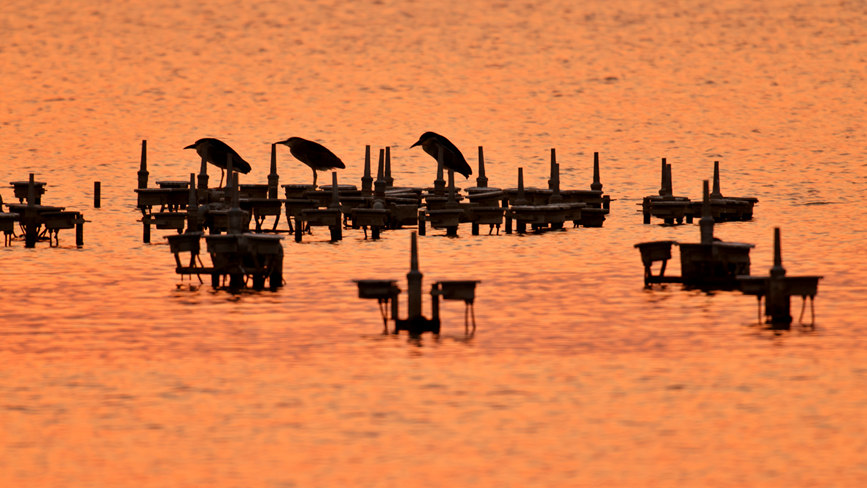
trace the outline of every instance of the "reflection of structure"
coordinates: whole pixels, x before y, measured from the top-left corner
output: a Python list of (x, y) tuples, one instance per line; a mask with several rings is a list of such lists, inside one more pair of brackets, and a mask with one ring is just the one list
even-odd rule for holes
[[(645, 270), (644, 275), (645, 287), (655, 283), (667, 283), (678, 282), (701, 288), (733, 288), (737, 286), (737, 276), (742, 275), (749, 275), (750, 269), (749, 252), (755, 245), (743, 243), (724, 242), (714, 238), (713, 233), (714, 221), (710, 214), (708, 183), (706, 179), (703, 183), (704, 202), (703, 215), (700, 221), (701, 243), (678, 243), (674, 241), (659, 241), (640, 243), (635, 245), (640, 251)], [(671, 256), (672, 243), (680, 246), (681, 276), (665, 276), (666, 265)], [(655, 262), (661, 262), (660, 273), (653, 275), (651, 268)]]
[(790, 296), (802, 296), (802, 307), (799, 322), (803, 323), (803, 317), (806, 305), (806, 300), (809, 296), (811, 309), (811, 327), (815, 321), (813, 302), (821, 276), (798, 276), (792, 277), (786, 276), (786, 271), (782, 266), (780, 230), (777, 226), (774, 230), (774, 264), (768, 277), (738, 276), (742, 293), (757, 296), (759, 309), (759, 322), (761, 322), (761, 301), (765, 296), (765, 322), (771, 324), (774, 329), (788, 329), (792, 321), (790, 313)]
[(472, 317), (472, 332), (476, 329), (474, 310), (475, 286), (480, 281), (472, 280), (450, 281), (437, 281), (431, 287), (431, 298), (432, 316), (429, 320), (422, 315), (422, 274), (419, 269), (416, 232), (413, 232), (411, 238), (411, 267), (407, 275), (408, 289), (408, 319), (399, 319), (398, 295), (402, 292), (394, 280), (369, 279), (365, 280), (356, 280), (359, 292), (359, 298), (378, 300), (384, 324), (384, 332), (388, 331), (389, 312), (394, 323), (394, 334), (406, 329), (411, 335), (418, 335), (424, 332), (440, 333), (439, 299), (463, 301), (466, 305), (465, 314), (465, 332), (469, 333), (470, 319)]
[[(673, 196), (672, 185), (671, 164), (666, 163), (666, 159), (662, 158), (662, 167), (661, 186), (658, 194), (644, 197), (642, 204), (643, 222), (648, 225), (653, 217), (661, 218), (666, 224), (683, 223), (684, 219), (688, 223), (692, 223), (694, 217), (703, 215), (704, 202), (693, 202), (688, 197)], [(723, 197), (720, 190), (719, 161), (714, 161), (713, 188), (709, 199), (710, 215), (715, 222), (736, 221), (746, 221), (752, 219), (754, 205), (758, 202), (758, 198), (748, 197)]]
[(67, 211), (64, 207), (41, 205), (41, 197), (45, 190), (46, 183), (35, 181), (34, 174), (30, 173), (28, 181), (11, 182), (15, 197), (19, 199), (19, 203), (5, 204), (10, 212), (2, 212), (2, 199), (0, 199), (0, 229), (4, 234), (4, 245), (8, 247), (15, 236), (14, 230), (16, 221), (24, 236), (25, 247), (30, 248), (35, 247), (37, 241), (47, 239), (51, 247), (59, 245), (59, 230), (76, 228), (76, 246), (83, 247), (83, 226), (85, 222), (82, 213), (75, 211)]

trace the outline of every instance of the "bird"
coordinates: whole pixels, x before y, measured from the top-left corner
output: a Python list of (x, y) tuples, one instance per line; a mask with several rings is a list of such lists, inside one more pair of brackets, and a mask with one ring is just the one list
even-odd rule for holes
[(248, 174), (251, 170), (251, 166), (232, 148), (220, 140), (213, 138), (203, 138), (196, 141), (194, 144), (184, 147), (184, 149), (195, 149), (198, 154), (209, 163), (221, 168), (221, 174), (220, 187), (222, 187), (223, 178), (227, 167), (227, 158), (230, 153), (232, 157), (233, 171)]
[(424, 151), (430, 155), (435, 159), (438, 159), (439, 149), (442, 148), (443, 152), (443, 166), (448, 169), (460, 174), (467, 178), (473, 173), (471, 168), (458, 148), (453, 143), (443, 136), (433, 132), (425, 132), (410, 148), (420, 145)]
[(317, 170), (328, 170), (336, 168), (344, 169), (345, 165), (341, 159), (325, 147), (318, 143), (298, 137), (290, 137), (285, 140), (274, 143), (277, 144), (282, 144), (287, 146), (294, 157), (311, 168), (313, 172), (313, 186), (316, 187), (317, 174)]

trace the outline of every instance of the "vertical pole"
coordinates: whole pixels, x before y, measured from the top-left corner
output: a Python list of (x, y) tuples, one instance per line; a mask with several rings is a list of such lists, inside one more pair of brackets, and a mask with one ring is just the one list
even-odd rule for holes
[(416, 232), (412, 232), (411, 237), (411, 268), (407, 275), (408, 289), (408, 319), (412, 320), (422, 316), (422, 282), (423, 276), (419, 269), (419, 261), (417, 243), (417, 236)]
[(364, 172), (362, 179), (362, 197), (370, 197), (372, 194), (372, 189), (373, 179), (371, 176), (371, 157), (370, 153), (371, 147), (370, 145), (366, 145), (365, 149)]
[(150, 221), (151, 217), (149, 213), (142, 216), (143, 230), (143, 243), (149, 244), (151, 242)]
[(25, 232), (25, 248), (34, 248), (37, 240), (37, 213), (35, 208), (36, 202), (35, 174), (30, 173), (29, 178), (27, 198), (27, 207), (25, 210), (24, 220)]
[(198, 177), (197, 184), (199, 195), (199, 199), (201, 202), (208, 203), (206, 198), (208, 186), (207, 162), (203, 155), (201, 159), (200, 169)]
[(437, 323), (440, 321), (439, 310), (439, 300), (440, 290), (438, 284), (433, 284), (431, 287), (431, 303), (432, 307), (431, 312), (431, 321)]
[(515, 205), (524, 205), (527, 203), (524, 192), (523, 168), (519, 166), (518, 171), (518, 184), (516, 200), (515, 201)]
[(83, 236), (84, 217), (80, 213), (76, 215), (76, 247), (82, 247), (84, 243)]
[(374, 184), (374, 188), (375, 198), (381, 201), (384, 208), (385, 190), (387, 185), (386, 183), (384, 169), (384, 149), (380, 149), (377, 173), (377, 178)]
[(488, 180), (485, 173), (485, 164), (483, 150), (483, 146), (478, 146), (478, 168), (477, 187), (483, 188), (488, 186)]
[(672, 170), (672, 164), (668, 163), (665, 170), (666, 184), (666, 190), (668, 196), (673, 196)]
[(768, 284), (768, 294), (766, 298), (766, 315), (769, 316), (773, 328), (781, 328), (785, 329), (789, 328), (792, 321), (790, 313), (790, 297), (786, 291), (785, 278), (786, 272), (782, 265), (780, 228), (775, 226), (774, 233), (774, 264), (770, 271), (770, 276)]
[(333, 226), (331, 226), (331, 240), (334, 241), (342, 240), (342, 217), (340, 212), (340, 208), (338, 184), (338, 180), (336, 171), (332, 171), (332, 201), (329, 208), (337, 211), (335, 222)]
[(713, 241), (713, 235), (714, 221), (711, 215), (710, 208), (708, 184), (708, 180), (703, 180), (703, 192), (702, 215), (699, 223), (700, 227), (701, 244), (706, 245), (712, 245)]
[(555, 182), (554, 181), (555, 175), (556, 157), (555, 148), (551, 148), (550, 153), (550, 161), (549, 176), (548, 185), (550, 190), (553, 190)]
[(506, 234), (512, 234), (512, 218), (511, 214), (509, 210), (509, 206), (508, 197), (504, 197), (501, 202), (501, 206), (504, 210), (505, 222), (505, 230)]
[(717, 199), (722, 198), (722, 195), (720, 189), (719, 165), (719, 161), (714, 161), (713, 186), (713, 190), (711, 194), (710, 193), (711, 198)]
[(601, 183), (600, 175), (599, 156), (599, 152), (594, 152), (593, 180), (591, 184), (591, 190), (596, 191), (601, 191), (603, 186)]
[(391, 168), (391, 161), (390, 146), (385, 146), (385, 179), (387, 187), (392, 187), (394, 182), (392, 175)]
[(278, 199), (279, 176), (277, 172), (277, 157), (276, 144), (272, 143), (271, 146), (270, 171), (268, 177), (268, 199)]
[(94, 208), (100, 208), (101, 206), (101, 182), (99, 181), (95, 181), (94, 184)]
[(659, 194), (661, 196), (665, 196), (671, 193), (667, 192), (666, 182), (667, 184), (666, 171), (667, 165), (666, 158), (662, 158), (661, 163), (661, 178)]
[(140, 169), (138, 172), (138, 189), (147, 188), (148, 182), (148, 178), (149, 174), (147, 170), (147, 140), (142, 140), (141, 148)]
[(425, 209), (418, 209), (418, 235), (425, 236), (426, 234)]
[(437, 166), (437, 177), (434, 183), (434, 192), (436, 196), (442, 196), (444, 192), (444, 188), (446, 183), (443, 178), (444, 164), (444, 151), (442, 147), (438, 147)]

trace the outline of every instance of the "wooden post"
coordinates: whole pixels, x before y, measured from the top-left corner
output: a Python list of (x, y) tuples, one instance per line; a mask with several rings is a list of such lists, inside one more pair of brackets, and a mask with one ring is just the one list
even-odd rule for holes
[(392, 176), (391, 167), (391, 163), (390, 146), (385, 146), (385, 176), (386, 186), (389, 188), (393, 186), (394, 180)]
[(147, 170), (147, 140), (142, 140), (141, 148), (140, 169), (138, 172), (138, 188), (142, 189), (147, 188), (149, 172)]
[(338, 241), (342, 239), (342, 219), (340, 213), (340, 208), (338, 184), (338, 180), (336, 171), (332, 171), (332, 201), (328, 208), (339, 211), (338, 212), (335, 224), (330, 228), (331, 232), (331, 241)]
[(277, 170), (277, 157), (276, 144), (272, 143), (271, 148), (270, 171), (268, 177), (268, 199), (278, 199), (279, 177)]
[(201, 159), (200, 169), (198, 177), (197, 184), (199, 195), (199, 200), (206, 203), (206, 198), (208, 186), (207, 162), (203, 155)]
[(440, 319), (439, 312), (439, 301), (440, 291), (439, 284), (433, 284), (431, 287), (431, 312), (432, 316), (431, 321), (434, 322), (439, 323)]
[(441, 196), (443, 195), (446, 183), (443, 178), (444, 164), (444, 151), (442, 147), (438, 147), (437, 166), (437, 177), (434, 183), (434, 194), (437, 196)]
[(143, 230), (143, 242), (148, 244), (151, 242), (150, 221), (150, 214), (145, 214), (142, 216)]
[(673, 190), (672, 175), (672, 165), (667, 162), (665, 171), (667, 196), (674, 196)]
[(419, 209), (418, 214), (418, 235), (425, 236), (426, 234), (425, 209)]
[(703, 192), (702, 215), (699, 223), (700, 227), (701, 244), (706, 245), (713, 245), (713, 239), (714, 221), (711, 215), (710, 206), (708, 184), (708, 180), (703, 180)]
[(483, 150), (483, 146), (478, 146), (478, 168), (477, 187), (488, 187), (488, 180), (485, 173), (485, 164)]
[(363, 197), (370, 197), (372, 194), (372, 189), (373, 179), (371, 176), (371, 158), (370, 154), (371, 146), (366, 144), (365, 151), (364, 174), (361, 180), (362, 182), (362, 187), (361, 191)]
[(593, 180), (591, 184), (591, 190), (596, 191), (601, 191), (603, 186), (601, 183), (600, 177), (599, 156), (599, 152), (594, 152)]
[(501, 202), (501, 206), (504, 210), (505, 222), (505, 230), (506, 234), (512, 234), (512, 218), (509, 209), (508, 197), (504, 197)]
[(423, 275), (419, 270), (419, 262), (417, 244), (417, 237), (416, 232), (412, 232), (411, 237), (411, 268), (407, 275), (408, 289), (408, 320), (416, 319), (422, 316), (422, 283)]
[(717, 199), (723, 198), (720, 190), (719, 163), (719, 161), (714, 161), (713, 186), (713, 190), (709, 197)]
[(101, 181), (94, 181), (94, 208), (100, 208), (101, 204)]
[(23, 221), (25, 229), (25, 248), (34, 248), (38, 237), (37, 214), (35, 207), (36, 203), (35, 175), (30, 172), (29, 177), (27, 200), (27, 207), (24, 212)]
[(770, 271), (770, 277), (768, 283), (768, 294), (765, 300), (766, 306), (766, 316), (768, 316), (773, 328), (789, 329), (792, 319), (790, 312), (790, 297), (787, 292), (785, 279), (786, 271), (782, 266), (780, 228), (775, 226), (774, 231), (774, 264)]
[(385, 208), (385, 189), (387, 185), (385, 177), (384, 161), (385, 161), (384, 157), (385, 153), (384, 149), (380, 149), (377, 173), (377, 178), (374, 184), (374, 192), (376, 200), (380, 203), (380, 208)]
[(518, 182), (517, 195), (515, 201), (515, 205), (526, 205), (527, 202), (525, 197), (524, 190), (523, 168), (519, 166), (518, 171)]
[(83, 237), (84, 233), (83, 229), (84, 225), (84, 219), (82, 214), (78, 214), (76, 221), (76, 247), (82, 247), (84, 243)]
[(660, 189), (657, 193), (661, 196), (665, 196), (671, 193), (667, 192), (666, 181), (667, 183), (666, 174), (666, 169), (667, 167), (666, 158), (662, 158), (661, 163), (661, 176)]
[(548, 185), (550, 190), (554, 190), (555, 185), (556, 161), (556, 157), (555, 148), (551, 148), (550, 153), (550, 161), (549, 176)]

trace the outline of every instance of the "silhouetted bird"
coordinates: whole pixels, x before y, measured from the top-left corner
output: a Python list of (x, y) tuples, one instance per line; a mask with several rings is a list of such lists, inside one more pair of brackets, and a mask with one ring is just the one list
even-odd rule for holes
[(437, 161), (439, 148), (443, 148), (443, 164), (444, 168), (453, 170), (467, 178), (472, 174), (471, 168), (458, 148), (446, 138), (433, 132), (425, 132), (411, 147), (421, 145), (424, 151), (430, 155)]
[(286, 145), (294, 157), (311, 168), (313, 172), (313, 185), (316, 186), (317, 174), (317, 170), (328, 170), (336, 168), (345, 169), (344, 163), (334, 154), (330, 150), (315, 142), (296, 137), (291, 137), (285, 140), (275, 143)]
[(236, 151), (220, 140), (213, 138), (203, 138), (196, 141), (195, 143), (185, 147), (184, 149), (195, 149), (197, 153), (209, 163), (221, 168), (221, 173), (220, 188), (222, 185), (223, 179), (227, 165), (227, 156), (231, 153), (233, 168), (234, 171), (246, 174), (251, 171), (251, 167)]

